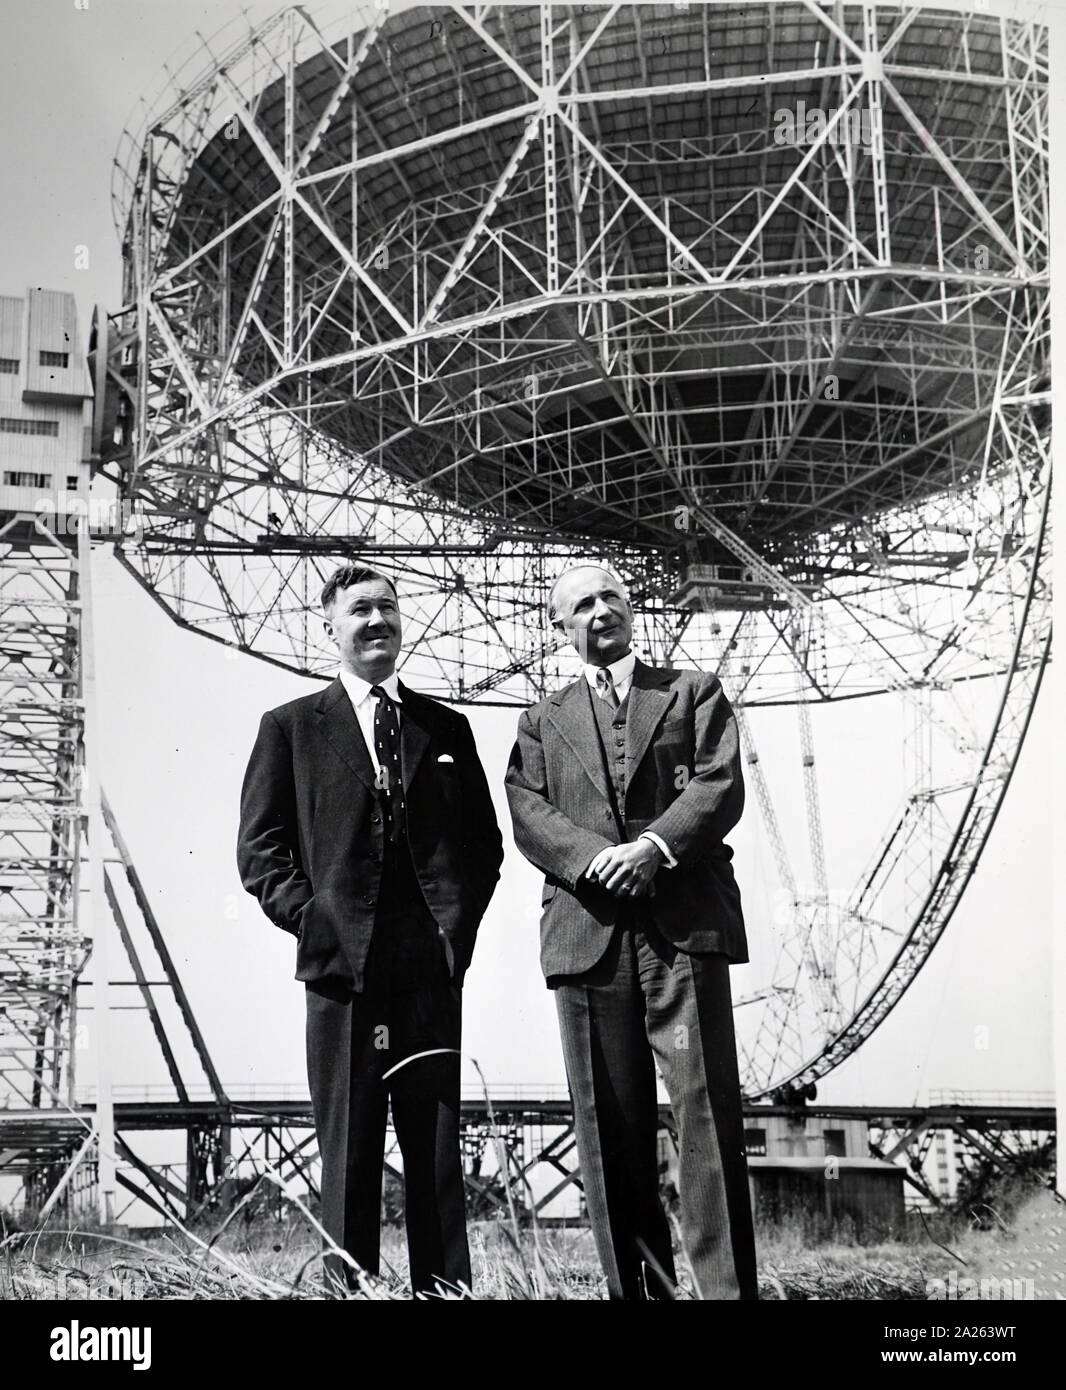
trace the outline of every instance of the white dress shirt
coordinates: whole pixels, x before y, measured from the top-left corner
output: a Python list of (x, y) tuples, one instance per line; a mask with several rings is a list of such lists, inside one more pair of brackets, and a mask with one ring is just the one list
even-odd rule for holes
[[(584, 666), (585, 677), (595, 698), (604, 698), (597, 684), (598, 673), (602, 669), (606, 669), (611, 675), (614, 689), (620, 702), (625, 699), (631, 689), (637, 656), (632, 651), (605, 668), (589, 665)], [(678, 862), (667, 845), (658, 835), (650, 831), (644, 831), (637, 837), (649, 839), (663, 854), (668, 868), (675, 868)]]
[(594, 695), (601, 697), (597, 683), (599, 669), (606, 669), (611, 675), (614, 687), (620, 703), (626, 696), (631, 686), (637, 656), (632, 651), (606, 668), (602, 668), (592, 665), (586, 665), (583, 670)]
[[(374, 723), (377, 701), (371, 693), (372, 685), (348, 670), (341, 669), (338, 673), (350, 699), (374, 768), (375, 776), (381, 771), (375, 748)], [(376, 683), (397, 706), (402, 706), (402, 698), (399, 689), (398, 677), (395, 673)], [(399, 710), (397, 709), (397, 722), (399, 725)]]

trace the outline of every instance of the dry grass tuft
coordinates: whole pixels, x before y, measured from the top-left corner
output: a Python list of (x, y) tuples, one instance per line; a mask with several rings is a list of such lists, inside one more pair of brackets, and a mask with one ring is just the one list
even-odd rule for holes
[[(342, 1297), (325, 1285), (321, 1270), (322, 1241), (315, 1222), (290, 1206), (280, 1219), (259, 1215), (247, 1223), (231, 1219), (214, 1230), (117, 1232), (84, 1226), (75, 1230), (56, 1228), (10, 1233), (0, 1243), (0, 1300), (89, 1299), (115, 1301), (166, 1300), (242, 1300), (317, 1301)], [(871, 1247), (826, 1243), (802, 1246), (794, 1229), (779, 1225), (759, 1227), (760, 1295), (766, 1300), (894, 1300), (926, 1298), (926, 1280), (942, 1276), (954, 1265), (951, 1257), (931, 1244), (889, 1242)], [(602, 1301), (606, 1289), (590, 1231), (586, 1228), (517, 1229), (507, 1218), (470, 1224), (474, 1299), (480, 1301)], [(361, 1288), (347, 1297), (361, 1301), (409, 1299), (403, 1230), (390, 1225), (383, 1230), (382, 1277), (363, 1276)], [(681, 1299), (692, 1296), (683, 1286)]]

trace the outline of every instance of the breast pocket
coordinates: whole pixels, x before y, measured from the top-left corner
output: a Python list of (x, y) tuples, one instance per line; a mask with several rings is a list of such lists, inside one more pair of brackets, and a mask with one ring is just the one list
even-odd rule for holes
[(444, 797), (450, 805), (457, 805), (460, 796), (461, 778), (458, 765), (453, 754), (443, 753), (436, 756), (436, 760), (434, 764), (435, 780), (438, 793)]

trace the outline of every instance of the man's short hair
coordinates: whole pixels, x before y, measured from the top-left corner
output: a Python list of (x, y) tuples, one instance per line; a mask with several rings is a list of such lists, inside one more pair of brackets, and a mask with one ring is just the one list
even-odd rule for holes
[(398, 594), (394, 582), (388, 576), (358, 562), (351, 562), (337, 568), (329, 577), (321, 593), (321, 604), (324, 611), (328, 613), (333, 605), (338, 590), (347, 588), (356, 584), (372, 581), (382, 581), (390, 587), (398, 602)]
[(548, 620), (554, 625), (557, 621), (557, 614), (555, 606), (555, 594), (560, 583), (569, 575), (577, 571), (589, 569), (599, 570), (613, 579), (627, 599), (629, 598), (628, 587), (624, 582), (609, 566), (593, 561), (589, 561), (569, 566), (558, 574), (552, 584), (549, 593), (547, 603)]

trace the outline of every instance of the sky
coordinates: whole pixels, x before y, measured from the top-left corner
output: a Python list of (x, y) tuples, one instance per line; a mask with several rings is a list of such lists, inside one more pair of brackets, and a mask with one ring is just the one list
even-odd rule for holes
[[(270, 925), (238, 882), (233, 852), (240, 782), (262, 710), (315, 689), (317, 684), (180, 630), (103, 548), (94, 557), (103, 774), (107, 790), (224, 1081), (236, 1086), (304, 1086), (302, 990), (293, 980), (293, 941)], [(0, 127), (4, 196), (0, 204), (0, 293), (20, 294), (33, 284), (76, 294), (84, 334), (95, 302), (114, 310), (121, 300), (120, 257), (109, 201), (111, 164), (121, 131), (143, 94), (155, 94), (196, 31), (208, 36), (238, 12), (236, 4), (92, 0), (81, 10), (65, 0), (3, 0), (0, 10)], [(822, 1098), (841, 1103), (908, 1103), (937, 1090), (1050, 1092), (1052, 1086), (1051, 801), (1057, 749), (1053, 693), (1046, 687), (1003, 810), (969, 891), (928, 965), (880, 1031), (820, 1087)], [(485, 922), (465, 993), (465, 1052), (479, 1061), (491, 1083), (561, 1084), (563, 1073), (552, 1000), (537, 965), (538, 877), (514, 850), (501, 784), (518, 711), (467, 709), (494, 793), (507, 850), (503, 879)], [(850, 886), (859, 828), (886, 820), (899, 768), (899, 710), (887, 696), (814, 713), (831, 879)], [(773, 908), (771, 859), (752, 799), (732, 841), (754, 949), (767, 949)], [(797, 832), (802, 808), (793, 730), (779, 716), (757, 716), (763, 761), (784, 789), (782, 817)], [(115, 1018), (119, 1087), (165, 1079), (142, 1016), (124, 1012)], [(274, 13), (273, 3), (244, 6), (255, 19)], [(78, 248), (88, 248), (88, 268), (74, 269)]]

